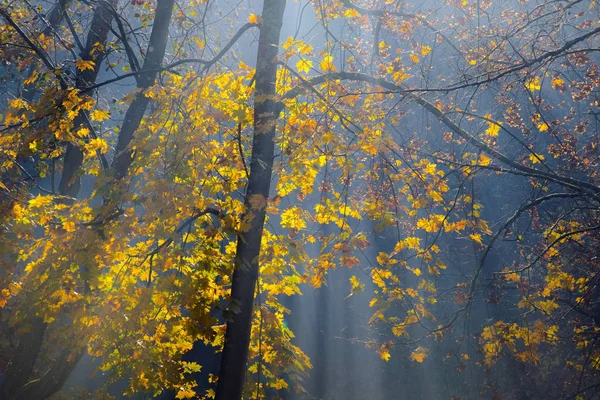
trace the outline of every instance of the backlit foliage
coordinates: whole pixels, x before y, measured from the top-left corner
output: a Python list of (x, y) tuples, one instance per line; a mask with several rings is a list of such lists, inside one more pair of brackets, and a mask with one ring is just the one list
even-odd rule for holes
[[(196, 398), (195, 387), (209, 387), (201, 398), (213, 398), (216, 375), (199, 385), (192, 376), (204, 366), (180, 359), (196, 342), (222, 350), (226, 323), (240, 306), (229, 299), (239, 233), (248, 231), (254, 212), (266, 209), (245, 392), (248, 398), (264, 398), (267, 391), (294, 390), (301, 393), (312, 361), (294, 343), (281, 300), (327, 284), (328, 272), (336, 268), (352, 268), (347, 294), (370, 304), (368, 345), (386, 362), (397, 356), (418, 364), (456, 361), (452, 374), (476, 367), (485, 384), (474, 382), (483, 397), (504, 390), (489, 371), (512, 362), (562, 395), (586, 397), (600, 380), (598, 285), (600, 237), (598, 139), (600, 73), (597, 58), (599, 9), (595, 2), (451, 1), (422, 3), (318, 0), (311, 3), (325, 40), (312, 43), (295, 37), (280, 37), (275, 99), (255, 97), (255, 71), (237, 46), (225, 47), (242, 24), (249, 24), (245, 36), (267, 23), (255, 10), (236, 10), (245, 18), (228, 18), (226, 29), (210, 23), (222, 14), (210, 1), (179, 2), (171, 20), (169, 45), (158, 79), (148, 88), (136, 88), (132, 73), (126, 91), (114, 89), (120, 81), (88, 89), (72, 78), (99, 68), (117, 78), (138, 70), (125, 45), (148, 35), (155, 8), (153, 1), (114, 5), (122, 19), (143, 27), (127, 41), (111, 36), (107, 43), (94, 43), (93, 53), (107, 52), (101, 63), (77, 57), (75, 35), (82, 36), (88, 27), (76, 20), (44, 34), (27, 2), (16, 2), (4, 10), (0, 50), (5, 72), (19, 78), (19, 88), (8, 87), (0, 137), (1, 207), (0, 305), (4, 340), (19, 340), (36, 316), (47, 324), (43, 356), (52, 359), (75, 343), (100, 361), (111, 382), (128, 378), (127, 394), (175, 389), (178, 398)], [(244, 207), (254, 131), (254, 104), (268, 99), (278, 103), (271, 196), (254, 195)], [(141, 95), (151, 103), (128, 148), (134, 157), (126, 175), (119, 178), (103, 163), (113, 158), (125, 111)], [(57, 190), (67, 143), (83, 152), (81, 175), (85, 188), (74, 198)], [(72, 2), (68, 13), (92, 13), (86, 2)], [(1, 344), (2, 358), (18, 357), (15, 346)], [(9, 18), (34, 40), (35, 50), (9, 22)], [(40, 60), (40, 51), (54, 63), (51, 68)], [(495, 311), (489, 319), (480, 316), (484, 307)], [(343, 38), (328, 31), (343, 25)], [(38, 92), (26, 101), (22, 88)], [(541, 398), (546, 392), (526, 393)]]

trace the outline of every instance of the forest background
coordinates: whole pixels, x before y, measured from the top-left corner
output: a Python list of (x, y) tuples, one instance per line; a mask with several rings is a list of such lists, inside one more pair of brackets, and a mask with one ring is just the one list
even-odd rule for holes
[[(597, 62), (600, 6), (587, 0), (454, 0), (421, 2), (326, 0), (304, 1), (265, 0), (261, 8), (253, 2), (149, 0), (59, 0), (55, 3), (14, 0), (0, 5), (3, 114), (0, 141), (0, 395), (1, 399), (92, 398), (140, 394), (165, 398), (391, 398), (403, 391), (412, 398), (593, 399), (600, 394), (599, 203), (599, 153), (600, 73)], [(66, 382), (87, 362), (100, 370), (102, 387), (77, 389)], [(347, 356), (354, 347), (368, 348), (381, 361)], [(354, 382), (345, 392), (333, 381)]]

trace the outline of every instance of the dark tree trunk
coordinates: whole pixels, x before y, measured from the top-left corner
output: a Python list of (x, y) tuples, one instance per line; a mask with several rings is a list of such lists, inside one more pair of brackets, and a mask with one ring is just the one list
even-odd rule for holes
[(47, 326), (43, 319), (35, 317), (30, 320), (30, 324), (28, 332), (20, 337), (15, 355), (9, 362), (2, 387), (0, 392), (2, 400), (12, 400), (18, 398), (23, 387), (33, 380), (33, 372), (43, 341), (44, 336)]
[[(140, 74), (138, 81), (138, 88), (143, 89), (147, 89), (153, 85), (163, 61), (168, 41), (168, 32), (174, 4), (174, 0), (158, 0), (153, 26), (143, 65)], [(115, 156), (112, 165), (114, 172), (114, 177), (119, 180), (127, 175), (127, 171), (133, 160), (133, 152), (129, 149), (129, 145), (134, 136), (135, 131), (137, 130), (148, 106), (150, 99), (144, 95), (143, 91), (137, 94), (127, 110), (118, 138)]]
[[(112, 8), (117, 1), (113, 0), (111, 1), (101, 1), (96, 7), (89, 31), (87, 36), (85, 49), (81, 56), (81, 60), (92, 61), (96, 64), (93, 70), (77, 71), (76, 83), (78, 89), (83, 89), (95, 83), (106, 52), (98, 52), (92, 53), (95, 44), (99, 43), (106, 46), (113, 17)], [(59, 194), (75, 198), (79, 192), (80, 188), (80, 172), (83, 161), (83, 154), (81, 149), (68, 142), (64, 160), (63, 173), (59, 185)], [(86, 123), (88, 116), (82, 111), (75, 117), (73, 125), (75, 130)]]
[(263, 4), (262, 22), (260, 30), (255, 80), (256, 80), (254, 120), (254, 128), (251, 163), (245, 202), (247, 212), (245, 218), (250, 218), (250, 230), (240, 233), (238, 240), (232, 284), (231, 303), (240, 306), (227, 325), (216, 396), (216, 400), (241, 400), (246, 368), (251, 329), (254, 293), (259, 269), (258, 261), (265, 217), (265, 208), (251, 209), (250, 198), (257, 195), (267, 199), (270, 191), (274, 151), (274, 139), (279, 110), (273, 98), (276, 94), (275, 88), (279, 39), (285, 5), (285, 0), (265, 0)]

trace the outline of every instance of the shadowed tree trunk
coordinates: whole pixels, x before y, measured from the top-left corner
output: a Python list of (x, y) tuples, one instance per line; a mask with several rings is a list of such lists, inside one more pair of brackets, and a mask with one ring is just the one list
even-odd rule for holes
[(265, 206), (259, 209), (251, 207), (250, 199), (254, 196), (260, 196), (265, 199), (269, 197), (274, 153), (274, 138), (279, 110), (275, 101), (278, 46), (286, 0), (265, 0), (263, 4), (262, 24), (260, 30), (256, 69), (256, 75), (254, 119), (254, 129), (250, 170), (245, 200), (246, 212), (245, 218), (250, 219), (250, 228), (245, 232), (239, 233), (232, 284), (231, 303), (239, 306), (239, 310), (227, 324), (216, 396), (216, 400), (241, 400), (246, 368), (251, 329), (254, 293), (259, 271), (258, 261), (266, 211)]
[(123, 124), (119, 133), (115, 156), (112, 165), (115, 178), (120, 179), (127, 175), (127, 171), (133, 160), (133, 153), (129, 146), (135, 132), (138, 128), (149, 104), (150, 99), (146, 97), (143, 90), (153, 86), (164, 58), (168, 39), (168, 32), (174, 4), (174, 0), (158, 0), (153, 27), (150, 38), (141, 72), (138, 81), (138, 88), (143, 91), (138, 92), (128, 109), (125, 115)]
[[(96, 7), (89, 32), (87, 38), (84, 52), (81, 55), (81, 59), (87, 61), (93, 61), (95, 64), (93, 70), (86, 69), (82, 71), (77, 70), (77, 76), (76, 80), (78, 89), (85, 89), (96, 82), (97, 76), (106, 53), (95, 47), (98, 42), (102, 48), (106, 46), (109, 33), (113, 18), (112, 8), (116, 4), (116, 0), (111, 1), (101, 1)], [(75, 198), (79, 192), (80, 188), (80, 180), (79, 173), (83, 160), (83, 153), (80, 148), (69, 142), (67, 145), (64, 161), (63, 172), (59, 185), (59, 194)], [(76, 131), (80, 126), (85, 125), (88, 117), (85, 111), (81, 111), (74, 119), (73, 127)]]
[[(47, 324), (39, 317), (33, 317), (31, 321), (31, 330), (25, 335), (20, 338), (16, 352), (9, 363), (6, 378), (2, 389), (3, 399), (41, 399), (49, 397), (60, 389), (68, 377), (76, 363), (83, 354), (81, 350), (66, 349), (40, 379), (33, 379), (35, 366), (42, 346)], [(79, 88), (88, 86), (95, 83), (100, 66), (105, 54), (101, 52), (92, 53), (95, 43), (106, 45), (113, 15), (110, 11), (111, 3), (101, 1), (95, 9), (92, 21), (88, 32), (85, 50), (81, 56), (83, 60), (93, 60), (95, 64), (95, 70), (77, 71), (77, 82)], [(66, 181), (64, 173), (59, 188), (59, 194), (68, 196), (76, 197), (80, 187), (79, 180), (72, 176)], [(83, 155), (79, 149), (69, 143), (66, 154), (64, 172), (73, 171), (72, 165), (77, 162), (77, 154), (80, 158), (78, 162), (83, 162)], [(49, 29), (54, 29), (62, 18), (65, 2), (61, 0), (50, 12)], [(35, 88), (24, 91), (24, 97), (29, 101), (33, 100), (37, 92)], [(84, 124), (86, 116), (82, 112), (75, 118), (74, 128)], [(70, 186), (64, 182), (71, 182)]]

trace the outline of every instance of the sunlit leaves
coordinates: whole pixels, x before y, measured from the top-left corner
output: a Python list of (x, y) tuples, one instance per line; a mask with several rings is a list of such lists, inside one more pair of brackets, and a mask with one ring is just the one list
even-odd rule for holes
[(311, 70), (312, 66), (312, 61), (304, 58), (301, 58), (296, 64), (296, 68), (297, 68), (299, 72), (307, 73)]
[(324, 53), (321, 61), (319, 64), (320, 69), (325, 72), (330, 71), (335, 71), (335, 67), (333, 63), (333, 58), (331, 54), (329, 53)]
[(540, 80), (538, 76), (536, 76), (526, 81), (525, 86), (529, 91), (533, 92), (540, 91), (541, 89), (541, 84)]
[(93, 71), (95, 68), (95, 64), (93, 61), (89, 60), (84, 60), (80, 59), (75, 61), (76, 66), (78, 70), (82, 71), (91, 70)]
[[(492, 137), (494, 137), (498, 136), (501, 127), (498, 123), (494, 122), (487, 121), (488, 126), (486, 130), (486, 134)], [(492, 118), (490, 114), (484, 116), (488, 119)]]
[(100, 110), (93, 110), (90, 114), (91, 119), (94, 121), (101, 122), (110, 118), (110, 114), (106, 111)]
[(86, 152), (89, 154), (93, 154), (97, 152), (101, 153), (105, 153), (108, 151), (109, 147), (107, 143), (104, 139), (98, 138), (94, 138), (89, 141), (85, 146)]
[(351, 278), (350, 276), (351, 291), (351, 295), (362, 292), (364, 291), (365, 287), (364, 283), (361, 282), (356, 276), (352, 276)]
[(534, 154), (530, 154), (529, 157), (528, 157), (532, 164), (536, 164), (541, 162), (544, 160), (544, 156), (543, 155), (532, 153)]
[(248, 22), (252, 24), (258, 24), (262, 21), (261, 17), (255, 14), (250, 14), (248, 18)]
[(470, 234), (469, 236), (471, 239), (479, 244), (483, 244), (482, 238), (480, 234), (478, 233), (473, 233), (475, 234)]
[(301, 209), (297, 207), (292, 207), (282, 212), (281, 217), (281, 226), (285, 228), (293, 229), (298, 230), (306, 228), (306, 223), (303, 218)]

